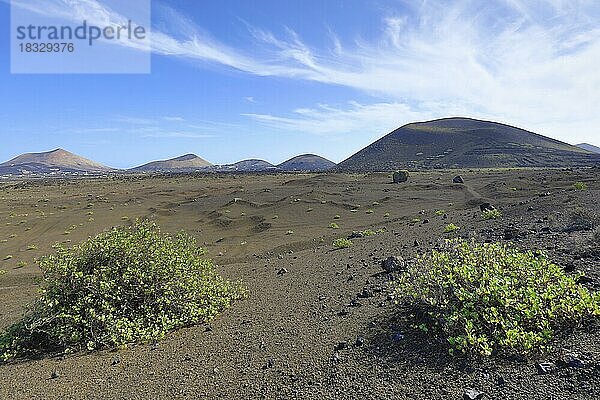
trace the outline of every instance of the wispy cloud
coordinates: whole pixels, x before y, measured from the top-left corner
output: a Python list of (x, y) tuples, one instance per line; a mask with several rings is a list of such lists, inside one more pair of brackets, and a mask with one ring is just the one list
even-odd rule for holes
[[(397, 110), (396, 124), (402, 122), (401, 116), (425, 118), (451, 114), (448, 110), (464, 110), (468, 115), (508, 121), (565, 139), (574, 132), (588, 131), (588, 135), (599, 135), (600, 115), (596, 110), (600, 102), (600, 74), (596, 71), (600, 53), (600, 3), (596, 0), (492, 0), (484, 2), (473, 0), (424, 0), (420, 2), (401, 1), (405, 6), (396, 14), (382, 18), (379, 38), (371, 41), (342, 39), (330, 31), (331, 45), (318, 48), (312, 47), (290, 28), (283, 37), (257, 27), (249, 27), (251, 48), (235, 49), (203, 32), (187, 17), (171, 9), (163, 9), (163, 16), (174, 32), (153, 31), (151, 49), (158, 54), (217, 64), (257, 76), (278, 76), (344, 86), (372, 95), (377, 99), (370, 105), (351, 104), (343, 108), (315, 108), (309, 113), (291, 113), (287, 116), (249, 115), (256, 121), (285, 129), (307, 128), (306, 132), (321, 133), (339, 128), (353, 129), (377, 123), (383, 109), (387, 119), (389, 110)], [(25, 6), (38, 12), (115, 22), (121, 21), (123, 17), (94, 0), (18, 0)], [(133, 48), (140, 44), (118, 43)], [(354, 122), (353, 128), (343, 118)]]

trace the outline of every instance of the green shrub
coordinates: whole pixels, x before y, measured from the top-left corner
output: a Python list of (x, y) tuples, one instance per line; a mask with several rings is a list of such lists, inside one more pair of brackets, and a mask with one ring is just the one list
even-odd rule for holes
[(444, 228), (444, 233), (450, 233), (455, 232), (460, 230), (461, 228), (453, 223), (451, 223)]
[(573, 185), (576, 190), (584, 191), (588, 189), (588, 185), (586, 183), (582, 182), (577, 182)]
[(341, 219), (341, 216), (339, 215), (335, 215), (334, 218), (336, 220)]
[(194, 239), (183, 233), (173, 236), (162, 233), (153, 222), (137, 222), (131, 226), (114, 228), (69, 249), (56, 245), (56, 253), (39, 259), (39, 265), (43, 273), (41, 295), (21, 321), (0, 334), (0, 360), (33, 356), (50, 352), (72, 352), (87, 349), (116, 348), (132, 343), (158, 340), (171, 330), (204, 322), (211, 319), (245, 293), (240, 284), (226, 281), (217, 274), (211, 261), (204, 258), (205, 251), (197, 247)]
[(455, 351), (488, 355), (498, 351), (515, 352), (525, 354), (535, 349), (544, 349), (558, 333), (576, 325), (587, 318), (600, 316), (600, 294), (591, 292), (577, 283), (578, 276), (570, 277), (558, 266), (553, 264), (543, 255), (530, 252), (524, 253), (502, 244), (479, 244), (458, 239), (448, 240), (441, 251), (434, 251), (421, 257), (400, 277), (397, 292), (404, 304), (409, 306), (415, 311), (416, 325), (420, 324), (423, 329), (441, 335), (449, 344), (451, 354)]
[(336, 223), (331, 223), (329, 226), (329, 228), (334, 229), (339, 229), (339, 225)]
[(352, 246), (353, 244), (349, 239), (343, 238), (339, 238), (335, 240), (334, 239), (333, 245), (334, 247), (339, 248), (348, 248)]
[(436, 212), (435, 210), (435, 215), (438, 216), (443, 216), (447, 213), (446, 212), (445, 210), (437, 210)]
[(482, 216), (484, 220), (493, 220), (498, 219), (502, 217), (502, 213), (500, 210), (496, 209), (491, 209), (493, 210), (487, 210), (482, 213)]

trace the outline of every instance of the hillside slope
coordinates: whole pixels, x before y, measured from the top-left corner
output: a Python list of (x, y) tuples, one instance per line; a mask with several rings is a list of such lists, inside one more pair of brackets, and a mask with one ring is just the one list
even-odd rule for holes
[(131, 169), (128, 171), (137, 172), (166, 172), (189, 171), (200, 169), (211, 166), (212, 164), (194, 154), (187, 154), (182, 156), (166, 160), (154, 161)]
[(276, 166), (280, 169), (284, 171), (325, 171), (333, 168), (336, 164), (329, 160), (317, 155), (311, 154), (304, 154), (292, 158)]
[(578, 144), (577, 147), (593, 153), (600, 154), (600, 147), (596, 146), (586, 143), (580, 143), (582, 144)]
[(408, 124), (392, 132), (339, 164), (337, 169), (349, 171), (381, 171), (402, 168), (420, 169), (441, 168), (491, 168), (514, 167), (555, 167), (600, 165), (600, 157), (572, 145), (518, 128), (498, 123), (465, 118), (448, 118), (426, 122)]
[(1, 164), (0, 165), (0, 173), (21, 173), (24, 171), (39, 173), (47, 173), (58, 170), (64, 172), (106, 172), (114, 169), (77, 155), (62, 149), (55, 149), (57, 150), (39, 153), (29, 153), (23, 154)]

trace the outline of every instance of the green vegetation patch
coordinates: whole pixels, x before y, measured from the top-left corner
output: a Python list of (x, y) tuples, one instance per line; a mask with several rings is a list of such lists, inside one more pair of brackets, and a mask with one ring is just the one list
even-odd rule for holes
[(500, 210), (496, 209), (491, 209), (493, 210), (487, 210), (482, 213), (482, 216), (484, 220), (493, 220), (498, 219), (502, 217), (502, 213)]
[(144, 343), (160, 339), (171, 330), (208, 321), (246, 294), (241, 284), (229, 282), (218, 275), (211, 261), (204, 258), (205, 251), (197, 247), (195, 240), (184, 233), (173, 235), (163, 234), (153, 222), (137, 222), (131, 226), (114, 228), (71, 248), (55, 245), (56, 253), (39, 259), (39, 265), (43, 273), (40, 298), (33, 304), (23, 319), (0, 334), (0, 360), (33, 357), (40, 354), (122, 347), (130, 343)]
[(440, 335), (449, 344), (451, 353), (457, 352), (489, 355), (501, 351), (525, 354), (537, 349), (544, 350), (559, 332), (572, 328), (586, 319), (600, 316), (600, 293), (593, 293), (577, 283), (579, 276), (568, 276), (561, 267), (553, 264), (542, 254), (530, 252), (524, 253), (503, 244), (479, 244), (458, 239), (447, 241), (443, 249), (422, 256), (400, 277), (397, 291), (402, 303), (414, 311), (415, 324), (424, 330)]
[(444, 233), (451, 233), (459, 231), (461, 228), (453, 223), (449, 223), (444, 229)]
[(333, 246), (337, 248), (348, 248), (352, 246), (354, 244), (349, 239), (343, 238), (339, 238), (333, 241)]
[(577, 182), (573, 185), (576, 190), (584, 191), (588, 189), (588, 185), (584, 182)]

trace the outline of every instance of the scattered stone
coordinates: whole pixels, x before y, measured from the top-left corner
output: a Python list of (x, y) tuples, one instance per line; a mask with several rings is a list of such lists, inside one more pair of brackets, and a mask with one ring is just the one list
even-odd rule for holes
[(115, 366), (116, 365), (120, 364), (121, 360), (120, 356), (118, 355), (114, 357), (111, 362), (111, 365)]
[(358, 300), (354, 299), (350, 302), (349, 306), (352, 307), (353, 307), (357, 308), (362, 306), (362, 305)]
[(393, 173), (393, 183), (400, 183), (407, 182), (409, 177), (409, 171), (403, 170), (398, 170)]
[(345, 349), (349, 346), (348, 345), (347, 341), (341, 341), (337, 343), (335, 347), (334, 346), (335, 351), (340, 351)]
[(349, 311), (347, 309), (343, 309), (338, 312), (338, 316), (345, 316), (349, 314)]
[(368, 288), (363, 288), (362, 292), (358, 294), (358, 297), (361, 298), (365, 299), (368, 298), (373, 297), (373, 292)]
[(507, 240), (513, 240), (521, 238), (527, 235), (526, 234), (526, 233), (519, 230), (520, 229), (514, 228), (508, 228), (504, 230), (504, 239)]
[(399, 271), (404, 269), (406, 264), (403, 258), (401, 257), (390, 256), (385, 260), (382, 263), (382, 267), (385, 271), (389, 273)]
[(466, 389), (463, 395), (463, 399), (466, 400), (478, 400), (483, 398), (484, 394), (484, 393), (474, 389)]
[(579, 358), (577, 354), (571, 353), (567, 353), (562, 356), (560, 362), (564, 365), (570, 368), (580, 369), (585, 367), (585, 363)]
[(505, 378), (501, 375), (499, 375), (496, 380), (496, 384), (499, 386), (503, 386), (507, 383), (506, 382)]
[(54, 369), (51, 374), (51, 379), (58, 379), (60, 376), (60, 374), (58, 370), (56, 369)]
[(362, 336), (358, 336), (356, 340), (356, 346), (357, 346), (361, 347), (360, 346), (364, 345), (365, 341), (366, 341), (364, 337)]
[(274, 365), (274, 360), (271, 358), (269, 358), (263, 367), (264, 370), (269, 369), (273, 367)]
[(492, 211), (496, 210), (496, 207), (491, 204), (492, 203), (485, 203), (481, 204), (480, 207), (481, 212), (485, 212)]
[(392, 335), (392, 339), (394, 342), (398, 342), (404, 339), (404, 335), (401, 333), (399, 332), (397, 332)]
[(462, 176), (458, 175), (453, 178), (453, 183), (458, 184), (463, 184), (464, 182), (464, 180)]
[(277, 274), (279, 275), (283, 275), (289, 272), (288, 271), (286, 268), (281, 268), (278, 272)]
[(417, 240), (415, 240), (414, 243), (414, 245), (412, 246), (416, 247), (420, 247), (421, 245), (419, 241)]
[(536, 365), (536, 367), (539, 375), (543, 375), (551, 373), (554, 369), (555, 368), (555, 364), (550, 362), (542, 362)]

